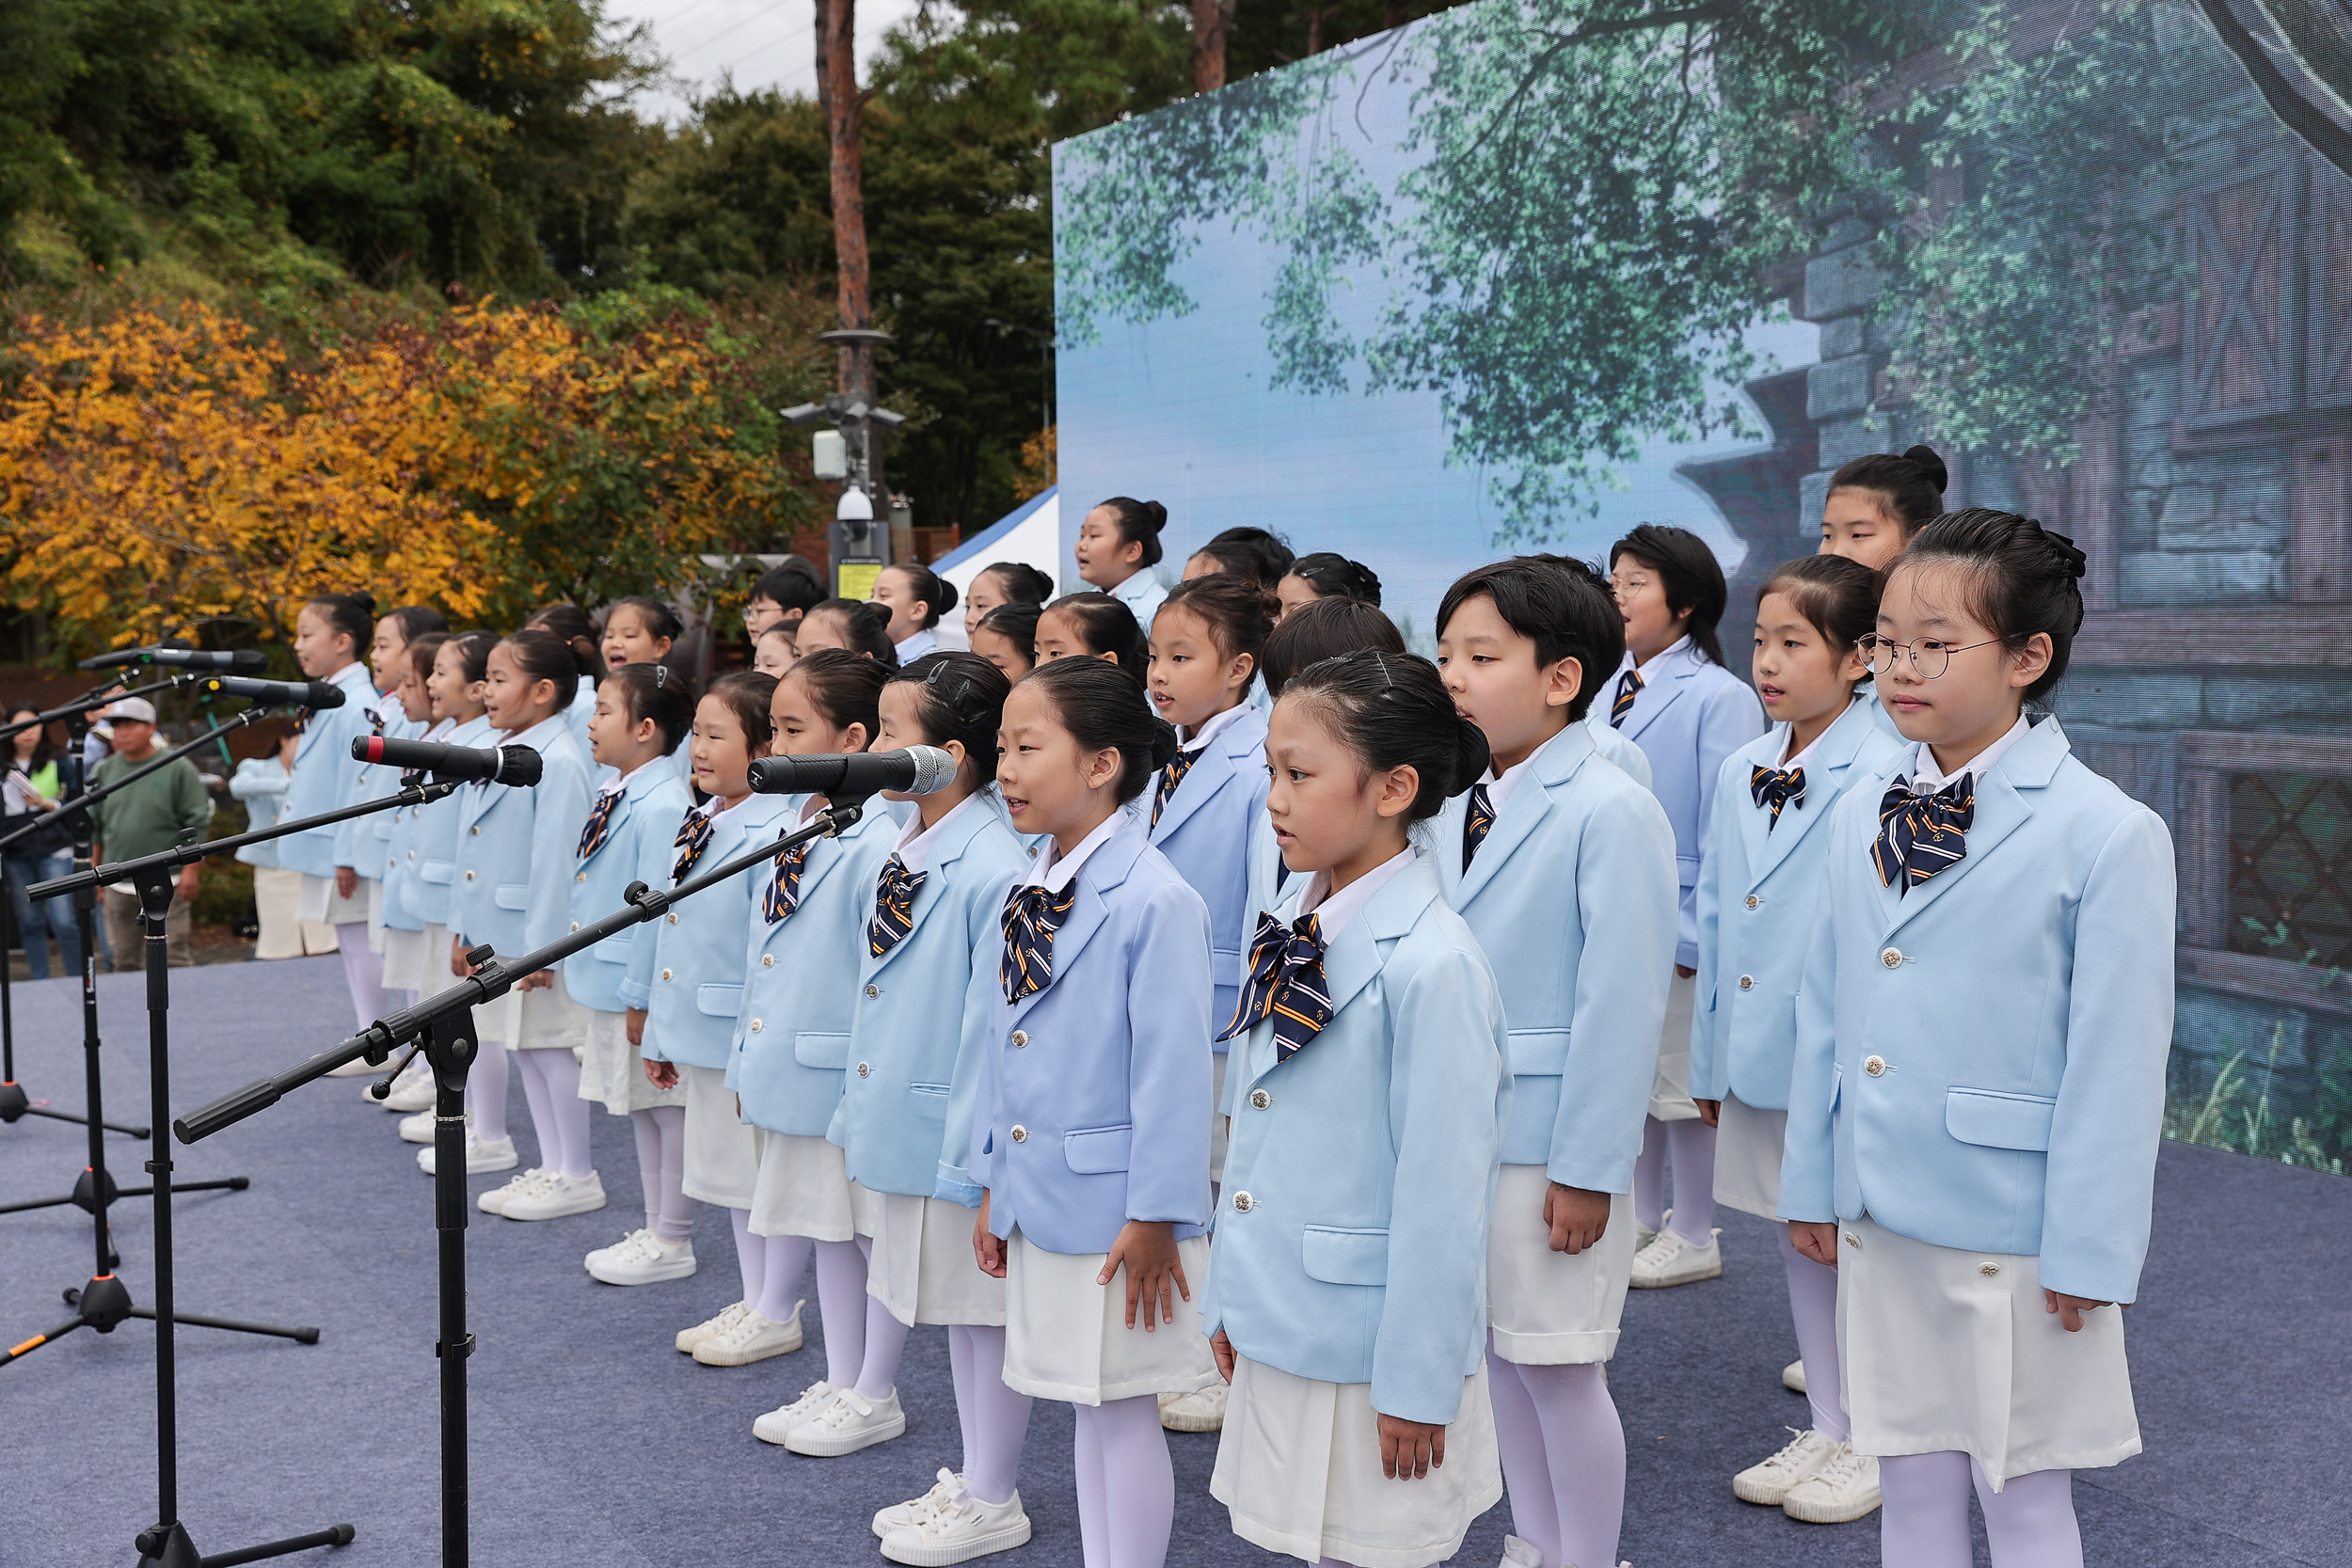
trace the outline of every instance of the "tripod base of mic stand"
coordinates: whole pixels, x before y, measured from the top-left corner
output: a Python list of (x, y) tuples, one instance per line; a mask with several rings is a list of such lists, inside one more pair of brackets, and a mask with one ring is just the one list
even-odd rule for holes
[[(89, 1173), (86, 1170), (73, 1194), (63, 1196), (0, 1205), (0, 1214), (71, 1204), (94, 1213), (98, 1205), (90, 1192)], [(244, 1191), (250, 1185), (249, 1178), (240, 1176), (225, 1179), (172, 1183), (168, 1191), (174, 1194), (216, 1190)], [(113, 1190), (113, 1198), (151, 1196), (153, 1187), (135, 1187)]]
[(226, 1568), (313, 1548), (347, 1544), (355, 1538), (355, 1527), (345, 1522), (310, 1534), (217, 1554), (199, 1555), (182, 1523), (175, 1521), (153, 1527), (139, 1535), (135, 1544), (140, 1551), (139, 1568)]
[[(87, 1126), (88, 1119), (85, 1117), (34, 1104), (21, 1085), (12, 1081), (0, 1082), (0, 1125), (11, 1124), (28, 1115)], [(149, 1137), (152, 1129), (102, 1121), (101, 1125), (107, 1130), (140, 1138)]]
[[(89, 1328), (105, 1335), (128, 1319), (156, 1320), (154, 1309), (135, 1306), (128, 1291), (118, 1276), (107, 1275), (95, 1277), (84, 1287), (64, 1291), (64, 1302), (77, 1308), (77, 1316), (56, 1328), (0, 1352), (0, 1367), (79, 1329)], [(282, 1326), (174, 1311), (172, 1323), (292, 1339), (302, 1344), (316, 1344), (322, 1332), (315, 1325)], [(326, 1542), (306, 1540), (306, 1544), (322, 1544)]]

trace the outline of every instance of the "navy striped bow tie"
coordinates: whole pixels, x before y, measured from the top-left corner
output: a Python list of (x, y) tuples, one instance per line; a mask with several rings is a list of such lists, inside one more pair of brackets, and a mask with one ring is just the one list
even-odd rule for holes
[(1164, 809), (1202, 752), (1180, 752), (1161, 771), (1152, 804), (1150, 826), (1155, 828)]
[(779, 923), (796, 911), (800, 895), (800, 886), (804, 869), (808, 846), (801, 843), (780, 852), (775, 861), (775, 869), (763, 902), (763, 914), (769, 925)]
[(1471, 787), (1464, 825), (1462, 867), (1467, 870), (1490, 832), (1496, 817), (1486, 784), (1480, 782)]
[(1805, 791), (1804, 768), (1776, 769), (1756, 765), (1751, 771), (1751, 793), (1756, 806), (1769, 808), (1771, 815), (1768, 832), (1776, 826), (1785, 806), (1803, 807)]
[(1057, 895), (1033, 883), (1018, 887), (1009, 894), (1001, 918), (1004, 944), (1000, 964), (1000, 982), (1009, 1004), (1048, 988), (1052, 980), (1052, 943), (1058, 929), (1074, 907), (1077, 890), (1075, 878)]
[(1933, 795), (1914, 794), (1907, 780), (1898, 777), (1882, 799), (1879, 832), (1871, 844), (1871, 857), (1883, 886), (1898, 886), (1899, 895), (1966, 857), (1964, 835), (1972, 824), (1975, 805), (1973, 774), (1966, 774)]
[(373, 735), (380, 738), (386, 731), (386, 720), (380, 709), (369, 709), (367, 715)]
[(673, 885), (686, 881), (714, 835), (712, 817), (699, 810), (689, 809), (674, 840), (674, 847), (679, 851), (674, 865)]
[(593, 855), (604, 842), (611, 818), (621, 797), (619, 789), (599, 794), (583, 827), (577, 852), (578, 858), (584, 860)]
[(901, 858), (894, 853), (886, 862), (878, 879), (876, 902), (867, 930), (871, 957), (883, 957), (911, 931), (914, 900), (928, 873), (909, 871)]
[(1609, 722), (1612, 728), (1621, 728), (1633, 706), (1637, 694), (1646, 683), (1636, 670), (1627, 670), (1620, 675), (1609, 716)]
[(1325, 948), (1316, 913), (1303, 915), (1288, 927), (1271, 914), (1261, 911), (1251, 956), (1251, 969), (1235, 1017), (1217, 1039), (1229, 1040), (1273, 1018), (1278, 1065), (1308, 1045), (1333, 1017), (1324, 962)]

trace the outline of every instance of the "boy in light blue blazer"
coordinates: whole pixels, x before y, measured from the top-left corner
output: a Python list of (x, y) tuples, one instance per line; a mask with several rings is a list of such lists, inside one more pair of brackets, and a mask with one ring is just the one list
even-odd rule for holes
[(1830, 816), (1826, 881), (1797, 1005), (1795, 1065), (1780, 1193), (1794, 1246), (1836, 1270), (1843, 1389), (1856, 1452), (1879, 1458), (1888, 1562), (1957, 1560), (1967, 1549), (1969, 1492), (1975, 1492), (1996, 1560), (2080, 1563), (2071, 1471), (2116, 1464), (2140, 1449), (2118, 1304), (2134, 1299), (2147, 1243), (2172, 1019), (2176, 898), (2171, 845), (2161, 819), (2079, 763), (2056, 720), (2022, 711), (2062, 678), (2082, 613), (2083, 552), (2029, 518), (1970, 508), (1921, 529), (1888, 578), (1867, 651), (1888, 709), (1915, 746), (1851, 784)]
[(1588, 673), (1615, 669), (1623, 649), (1622, 621), (1601, 578), (1581, 562), (1519, 557), (1475, 570), (1451, 586), (1438, 612), (1438, 657), (1453, 702), (1487, 737), (1491, 768), (1437, 818), (1435, 862), (1441, 887), (1493, 964), (1502, 986), (1515, 1089), (1488, 1246), (1490, 1387), (1519, 1554), (1544, 1565), (1614, 1561), (1623, 1509), (1625, 1436), (1600, 1369), (1613, 1356), (1635, 1248), (1630, 1196), (1663, 1020), (1676, 934), (1673, 831), (1654, 796), (1597, 754), (1582, 718), (1594, 692)]
[[(1754, 691), (1724, 666), (1718, 626), (1727, 602), (1727, 586), (1710, 547), (1688, 530), (1644, 524), (1612, 546), (1610, 581), (1623, 617), (1627, 651), (1605, 695), (1607, 722), (1638, 744), (1651, 764), (1651, 786), (1673, 826), (1679, 893), (1678, 937), (1643, 1153), (1635, 1173), (1635, 1218), (1643, 1244), (1633, 1262), (1634, 1288), (1660, 1288), (1719, 1276), (1723, 1266), (1712, 1226), (1715, 1131), (1701, 1120), (1688, 1086), (1689, 1041), (1696, 960), (1695, 890), (1707, 850), (1714, 791), (1725, 756), (1764, 731), (1764, 714)], [(1676, 1181), (1673, 1224), (1663, 1217), (1666, 1169), (1670, 1155)]]

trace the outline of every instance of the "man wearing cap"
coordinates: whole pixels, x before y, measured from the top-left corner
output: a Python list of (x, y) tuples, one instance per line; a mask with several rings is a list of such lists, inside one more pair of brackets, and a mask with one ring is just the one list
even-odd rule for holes
[[(194, 763), (183, 756), (101, 800), (94, 809), (101, 862), (128, 860), (172, 848), (186, 830), (202, 830), (214, 810)], [(112, 754), (97, 767), (91, 784), (95, 789), (150, 764), (157, 750), (154, 707), (145, 698), (126, 697), (111, 705), (102, 716), (109, 727)], [(115, 971), (135, 971), (145, 967), (145, 950), (135, 887), (126, 881), (102, 890), (102, 905)], [(175, 967), (192, 964), (192, 904), (198, 889), (198, 865), (182, 867), (167, 920), (167, 960)]]

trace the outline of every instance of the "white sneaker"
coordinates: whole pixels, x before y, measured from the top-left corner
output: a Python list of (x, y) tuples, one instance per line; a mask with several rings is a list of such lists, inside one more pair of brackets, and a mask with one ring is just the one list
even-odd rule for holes
[(543, 1167), (531, 1167), (519, 1172), (501, 1186), (485, 1191), (477, 1196), (476, 1205), (481, 1212), (492, 1214), (503, 1214), (509, 1203), (534, 1191), (560, 1174)]
[(841, 1389), (811, 1418), (787, 1432), (784, 1445), (790, 1451), (811, 1457), (839, 1457), (902, 1436), (907, 1423), (896, 1388), (882, 1401), (869, 1401), (851, 1389)]
[(755, 1437), (761, 1441), (782, 1446), (792, 1430), (813, 1419), (840, 1391), (835, 1386), (820, 1381), (808, 1386), (796, 1399), (774, 1410), (765, 1413), (755, 1420), (753, 1430)]
[(1781, 1377), (1783, 1386), (1793, 1393), (1804, 1394), (1809, 1392), (1804, 1361), (1800, 1357), (1784, 1368)]
[(1780, 1506), (1793, 1487), (1820, 1471), (1836, 1450), (1838, 1444), (1819, 1431), (1789, 1429), (1792, 1440), (1765, 1460), (1736, 1474), (1733, 1483), (1735, 1495), (1742, 1501), (1764, 1506)]
[(557, 1172), (536, 1189), (510, 1200), (501, 1212), (505, 1218), (523, 1221), (546, 1220), (588, 1212), (606, 1207), (607, 1197), (597, 1174), (592, 1171), (583, 1178), (573, 1179)]
[(600, 1282), (621, 1286), (649, 1284), (691, 1276), (697, 1270), (690, 1238), (672, 1243), (663, 1241), (649, 1228), (641, 1227), (612, 1245), (589, 1252), (582, 1261), (588, 1273)]
[(1031, 1526), (1017, 1491), (1003, 1504), (988, 1504), (972, 1496), (959, 1476), (949, 1496), (928, 1516), (913, 1525), (894, 1529), (883, 1537), (881, 1549), (884, 1559), (914, 1568), (941, 1568), (1025, 1544), (1031, 1539)]
[(937, 1480), (930, 1489), (918, 1497), (880, 1510), (873, 1517), (872, 1529), (878, 1539), (885, 1538), (895, 1529), (913, 1528), (933, 1514), (952, 1497), (961, 1492), (964, 1481), (960, 1474), (944, 1467), (937, 1472)]
[(1638, 1251), (1632, 1264), (1630, 1286), (1639, 1289), (1663, 1288), (1720, 1277), (1723, 1272), (1718, 1229), (1710, 1232), (1710, 1238), (1704, 1247), (1692, 1245), (1669, 1227)]
[(372, 1102), (392, 1112), (410, 1113), (429, 1110), (435, 1103), (437, 1092), (435, 1079), (425, 1056), (421, 1052), (394, 1077), (389, 1096), (378, 1101), (365, 1089), (362, 1095)]
[(1206, 1433), (1222, 1431), (1230, 1390), (1229, 1386), (1220, 1381), (1201, 1389), (1183, 1394), (1159, 1396), (1159, 1422), (1166, 1431), (1190, 1433)]
[(708, 1320), (678, 1332), (674, 1342), (678, 1352), (691, 1354), (701, 1343), (718, 1334), (732, 1328), (751, 1309), (746, 1302), (739, 1301), (729, 1306)]
[(1542, 1568), (1543, 1559), (1539, 1548), (1523, 1539), (1513, 1535), (1506, 1535), (1500, 1568)]
[(398, 1133), (402, 1140), (428, 1146), (434, 1141), (437, 1116), (431, 1108), (417, 1110), (415, 1115), (405, 1116), (398, 1124)]
[[(467, 1175), (487, 1174), (513, 1169), (519, 1164), (512, 1138), (484, 1140), (469, 1132), (467, 1144)], [(418, 1161), (421, 1169), (429, 1176), (436, 1174), (435, 1149), (429, 1146), (419, 1150)]]
[(1790, 1489), (1782, 1505), (1787, 1517), (1807, 1523), (1831, 1524), (1855, 1522), (1880, 1508), (1882, 1499), (1878, 1459), (1854, 1452), (1850, 1444), (1838, 1443), (1827, 1462), (1810, 1477)]
[(703, 1339), (691, 1352), (697, 1362), (707, 1366), (738, 1367), (777, 1355), (794, 1353), (801, 1349), (803, 1338), (800, 1320), (802, 1303), (796, 1302), (790, 1317), (778, 1323), (751, 1308), (725, 1329)]

